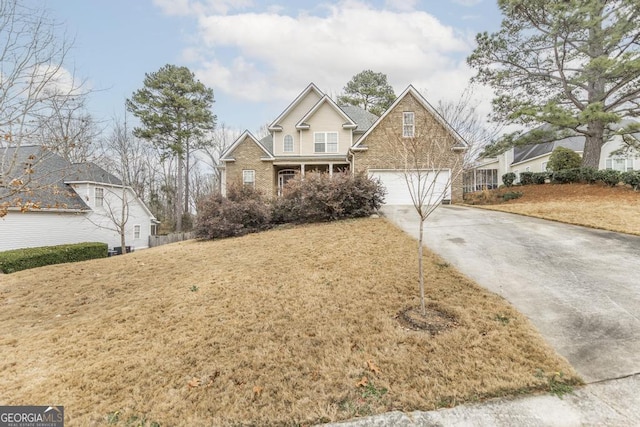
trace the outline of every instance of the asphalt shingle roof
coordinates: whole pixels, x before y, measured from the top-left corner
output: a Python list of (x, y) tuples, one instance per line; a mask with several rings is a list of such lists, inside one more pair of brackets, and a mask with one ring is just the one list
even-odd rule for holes
[(2, 178), (7, 184), (14, 179), (18, 179), (25, 183), (23, 191), (12, 195), (9, 188), (0, 186), (0, 201), (9, 201), (12, 206), (21, 205), (27, 203), (37, 203), (42, 209), (47, 208), (85, 210), (90, 209), (77, 193), (66, 183), (88, 181), (117, 185), (121, 185), (121, 181), (98, 166), (92, 163), (73, 164), (57, 154), (40, 146), (22, 146), (18, 148), (0, 148), (0, 171), (6, 175)]
[(349, 105), (343, 105), (339, 107), (358, 125), (355, 132), (366, 132), (375, 122), (378, 118), (378, 116), (372, 113), (357, 106)]

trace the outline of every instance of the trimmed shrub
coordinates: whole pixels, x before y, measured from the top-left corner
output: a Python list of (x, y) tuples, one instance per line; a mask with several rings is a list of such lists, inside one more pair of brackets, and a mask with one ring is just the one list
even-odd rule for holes
[(576, 183), (580, 181), (581, 174), (580, 173), (580, 168), (573, 168), (571, 169), (565, 169), (554, 171), (551, 176), (552, 182), (557, 183), (563, 184), (570, 183)]
[(330, 175), (326, 173), (309, 173), (302, 177), (297, 177), (289, 180), (283, 190), (282, 196), (273, 202), (272, 219), (274, 223), (304, 223), (330, 221), (346, 218), (352, 218), (369, 216), (382, 206), (384, 201), (385, 189), (378, 180), (371, 179), (364, 172), (353, 175), (347, 171)]
[(217, 194), (213, 195), (198, 203), (198, 216), (195, 229), (196, 237), (202, 239), (210, 239), (231, 237), (244, 235), (250, 233), (264, 230), (270, 227), (271, 212), (268, 205), (261, 194), (251, 187), (239, 187), (229, 186), (227, 197)]
[(566, 169), (573, 169), (581, 167), (582, 160), (579, 154), (572, 150), (561, 146), (555, 148), (551, 154), (549, 160), (547, 164), (547, 170), (554, 172)]
[(0, 270), (5, 273), (11, 273), (19, 271), (49, 265), (82, 261), (91, 259), (104, 258), (108, 256), (108, 247), (107, 243), (91, 242), (86, 243), (72, 244), (20, 249), (0, 252)]
[(634, 191), (638, 191), (640, 188), (640, 171), (636, 170), (637, 171), (628, 171), (621, 173), (620, 178), (623, 183), (632, 187)]
[(545, 184), (546, 180), (550, 178), (550, 174), (547, 172), (537, 172), (532, 174), (532, 179), (534, 184), (540, 185), (541, 184)]
[(597, 180), (602, 182), (607, 185), (612, 187), (618, 185), (621, 180), (621, 174), (619, 171), (608, 169), (604, 170), (599, 170), (596, 175)]
[(520, 184), (523, 185), (530, 185), (534, 183), (533, 172), (523, 172), (521, 173), (520, 174)]
[(505, 193), (500, 196), (505, 202), (511, 200), (520, 198), (524, 194), (521, 192), (514, 191), (510, 191)]
[(502, 175), (502, 181), (505, 186), (510, 187), (512, 186), (516, 178), (516, 174), (512, 172), (509, 172)]
[(592, 184), (596, 182), (597, 180), (597, 175), (598, 171), (596, 168), (588, 167), (580, 167), (579, 169), (580, 177), (580, 181), (585, 183)]

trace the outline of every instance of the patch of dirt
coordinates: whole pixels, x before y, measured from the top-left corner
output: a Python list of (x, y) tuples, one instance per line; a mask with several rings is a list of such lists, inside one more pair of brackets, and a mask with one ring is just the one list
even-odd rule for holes
[(456, 318), (450, 314), (444, 312), (433, 306), (427, 306), (424, 316), (420, 307), (406, 307), (399, 312), (396, 317), (400, 324), (404, 327), (413, 330), (429, 332), (433, 336), (455, 327), (459, 324)]

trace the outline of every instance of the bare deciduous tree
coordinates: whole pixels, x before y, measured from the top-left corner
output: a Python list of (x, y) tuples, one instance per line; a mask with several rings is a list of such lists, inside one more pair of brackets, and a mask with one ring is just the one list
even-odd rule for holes
[(413, 129), (403, 130), (402, 134), (398, 135), (397, 129), (390, 129), (387, 133), (387, 152), (406, 183), (411, 198), (412, 204), (419, 218), (418, 259), (418, 268), (421, 309), (422, 315), (426, 315), (423, 255), (424, 235), (424, 225), (429, 216), (439, 207), (444, 200), (451, 197), (450, 192), (453, 184), (461, 175), (466, 144), (458, 135), (453, 135), (440, 121), (435, 119), (430, 113), (425, 112), (421, 114), (416, 113)]
[(33, 174), (38, 166), (38, 159), (35, 155), (24, 161), (20, 160), (19, 148), (23, 145), (41, 143), (40, 137), (43, 125), (51, 115), (51, 107), (52, 102), (61, 107), (67, 104), (78, 91), (72, 75), (65, 70), (64, 65), (71, 45), (61, 32), (61, 26), (49, 17), (48, 12), (41, 7), (19, 0), (3, 0), (0, 4), (0, 216), (6, 215), (9, 205), (23, 209), (25, 205), (15, 206), (14, 202), (23, 198), (17, 197), (23, 193), (34, 190), (35, 186), (46, 185), (32, 180)]

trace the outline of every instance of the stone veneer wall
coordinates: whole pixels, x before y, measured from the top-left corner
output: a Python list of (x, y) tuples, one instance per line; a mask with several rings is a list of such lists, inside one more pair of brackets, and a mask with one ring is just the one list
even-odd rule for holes
[[(415, 122), (415, 142), (421, 144), (427, 144), (416, 151), (419, 158), (417, 163), (420, 167), (429, 168), (436, 166), (440, 169), (451, 169), (453, 179), (452, 186), (452, 203), (462, 202), (463, 191), (462, 174), (463, 153), (459, 151), (453, 151), (449, 148), (454, 146), (457, 141), (451, 134), (412, 94), (408, 93), (369, 135), (360, 145), (368, 147), (368, 151), (354, 152), (354, 167), (356, 171), (368, 171), (374, 169), (404, 169), (404, 162), (400, 154), (389, 144), (402, 144), (403, 112), (414, 112)], [(443, 141), (439, 148), (434, 146), (434, 141)]]
[(273, 165), (271, 161), (265, 161), (260, 159), (266, 156), (265, 152), (250, 138), (248, 137), (238, 145), (229, 156), (236, 160), (233, 162), (225, 162), (226, 178), (226, 183), (227, 187), (234, 185), (242, 185), (243, 181), (243, 170), (255, 170), (255, 188), (268, 197), (273, 197), (275, 193), (274, 188), (275, 184)]

